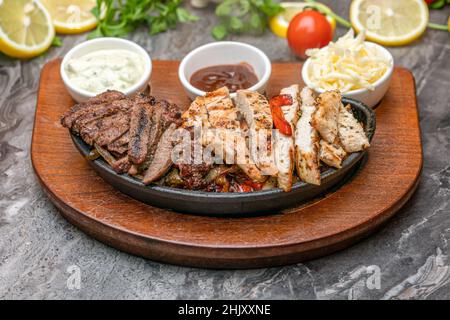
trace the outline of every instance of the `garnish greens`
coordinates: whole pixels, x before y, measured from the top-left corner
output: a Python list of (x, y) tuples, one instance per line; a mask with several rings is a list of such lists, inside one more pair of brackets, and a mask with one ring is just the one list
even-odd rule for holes
[(212, 29), (212, 35), (217, 41), (225, 38), (230, 34), (236, 34), (247, 33), (255, 35), (260, 35), (264, 33), (266, 29), (268, 19), (284, 10), (276, 1), (272, 0), (225, 0), (216, 7), (216, 15), (220, 18), (220, 23)]
[(52, 45), (52, 46), (59, 47), (61, 47), (63, 44), (62, 39), (60, 37), (56, 36), (53, 38)]
[(148, 26), (150, 35), (154, 35), (166, 31), (175, 27), (180, 21), (181, 23), (199, 20), (198, 18), (190, 13), (185, 9), (181, 7), (182, 0), (97, 0), (97, 6), (91, 11), (99, 22), (97, 28), (89, 34), (89, 38), (93, 38), (105, 36), (114, 37), (119, 37), (124, 36), (142, 26)]

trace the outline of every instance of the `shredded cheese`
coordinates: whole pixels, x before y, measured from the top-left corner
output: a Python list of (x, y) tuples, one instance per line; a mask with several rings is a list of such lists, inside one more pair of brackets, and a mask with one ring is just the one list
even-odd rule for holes
[(335, 43), (331, 42), (328, 46), (321, 49), (310, 49), (305, 52), (311, 59), (309, 66), (308, 76), (312, 83), (313, 89), (332, 90), (339, 90), (342, 92), (346, 92), (363, 88), (374, 90), (373, 84), (385, 74), (393, 62), (384, 55), (379, 49), (374, 46), (368, 45), (365, 41), (365, 31), (360, 32), (355, 39), (352, 29), (347, 34), (337, 40)]

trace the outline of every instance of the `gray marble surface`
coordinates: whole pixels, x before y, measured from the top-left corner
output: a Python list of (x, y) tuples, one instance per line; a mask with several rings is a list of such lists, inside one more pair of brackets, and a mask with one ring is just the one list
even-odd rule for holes
[[(450, 299), (450, 105), (448, 95), (450, 87), (450, 50), (449, 34), (441, 31), (428, 31), (422, 39), (408, 46), (388, 49), (395, 55), (396, 64), (412, 69), (416, 80), (425, 162), (421, 182), (416, 193), (406, 206), (380, 231), (350, 248), (323, 258), (286, 267), (239, 271), (218, 271), (179, 267), (150, 261), (115, 250), (89, 237), (63, 219), (42, 191), (34, 175), (30, 160), (30, 143), (40, 70), (46, 62), (56, 57), (62, 57), (71, 47), (85, 39), (85, 35), (64, 37), (64, 47), (53, 48), (43, 56), (27, 61), (17, 61), (0, 55), (0, 299), (116, 299), (237, 298), (268, 299)], [(195, 12), (202, 17), (197, 24), (181, 26), (176, 30), (151, 38), (143, 30), (129, 37), (146, 48), (154, 59), (179, 59), (197, 46), (212, 41), (208, 31), (214, 22), (214, 17), (211, 9)], [(265, 51), (273, 61), (291, 61), (295, 59), (284, 42), (268, 32), (264, 37), (258, 38), (244, 36), (231, 38), (253, 44)], [(80, 290), (68, 284), (70, 266), (80, 269), (81, 285)], [(347, 16), (349, 1), (326, 1), (340, 14)], [(450, 12), (449, 6), (445, 10), (431, 12), (433, 22), (445, 22)], [(380, 276), (379, 287), (375, 278), (379, 270)], [(338, 34), (344, 33), (345, 29), (339, 28)]]

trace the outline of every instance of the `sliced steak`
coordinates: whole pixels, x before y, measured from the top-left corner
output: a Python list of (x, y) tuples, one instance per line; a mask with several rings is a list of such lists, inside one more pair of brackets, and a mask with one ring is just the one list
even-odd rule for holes
[(162, 100), (156, 104), (153, 108), (153, 112), (151, 121), (152, 125), (151, 125), (148, 143), (148, 151), (147, 156), (145, 160), (140, 166), (139, 171), (146, 171), (153, 159), (158, 146), (158, 141), (160, 140), (164, 130), (168, 128), (170, 124), (175, 123), (177, 127), (181, 124), (181, 113), (177, 105), (171, 104), (164, 100)]
[(128, 131), (125, 133), (119, 138), (113, 142), (108, 145), (107, 148), (109, 150), (112, 152), (115, 152), (121, 154), (128, 152), (128, 146), (130, 138), (129, 137), (129, 131)]
[(127, 155), (122, 158), (118, 160), (117, 160), (112, 164), (112, 168), (119, 174), (129, 172), (127, 171), (131, 168), (132, 164), (130, 161), (128, 156)]
[(172, 158), (171, 160), (173, 146), (172, 141), (174, 133), (177, 127), (175, 123), (172, 123), (166, 131), (163, 134), (159, 142), (153, 159), (149, 167), (145, 173), (143, 180), (143, 184), (149, 184), (157, 180), (163, 176), (172, 165)]
[(162, 100), (154, 107), (161, 108), (163, 111), (162, 117), (163, 125), (164, 129), (169, 127), (170, 123), (175, 123), (178, 128), (181, 125), (182, 121), (182, 113), (177, 105), (173, 104), (170, 103), (164, 100)]
[(130, 127), (129, 131), (130, 139), (128, 150), (128, 154), (131, 161), (135, 164), (141, 164), (146, 158), (148, 150), (148, 144), (151, 125), (151, 117), (152, 111), (150, 105), (146, 103), (139, 103), (134, 106), (131, 112), (130, 121)]
[(101, 156), (109, 165), (113, 166), (113, 165), (116, 160), (107, 150), (98, 145), (94, 143), (94, 147)]
[(153, 112), (152, 119), (152, 123), (149, 136), (148, 147), (148, 153), (144, 165), (146, 170), (152, 160), (157, 147), (158, 142), (162, 136), (163, 130), (163, 124), (162, 120), (163, 112), (162, 108), (155, 107)]
[(123, 112), (127, 113), (131, 110), (133, 106), (133, 102), (128, 99), (122, 99), (105, 104), (101, 105), (101, 108), (93, 108), (92, 111), (86, 113), (79, 117), (73, 122), (72, 127), (73, 132), (79, 132), (80, 128), (82, 128), (86, 125), (93, 121), (107, 117), (115, 114), (119, 112)]
[(100, 131), (95, 138), (95, 142), (101, 146), (105, 146), (113, 142), (122, 136), (126, 132), (129, 130), (129, 115), (124, 113), (116, 115), (114, 121), (114, 125), (108, 127), (104, 130)]
[(117, 126), (118, 123), (129, 123), (129, 117), (127, 113), (116, 113), (114, 115), (94, 121), (81, 127), (79, 134), (83, 139), (87, 143), (91, 145), (101, 133), (113, 127)]
[(96, 109), (100, 109), (104, 107), (104, 105), (118, 100), (125, 99), (126, 97), (123, 93), (116, 91), (108, 91), (98, 95), (90, 99), (84, 103), (77, 104), (64, 114), (61, 119), (61, 124), (65, 127), (72, 128), (73, 122), (81, 116), (92, 111)]
[(109, 91), (92, 98), (84, 103), (77, 104), (64, 114), (61, 120), (62, 125), (68, 128), (74, 133), (79, 135), (88, 144), (94, 146), (117, 173), (141, 174), (145, 173), (145, 183), (149, 183), (158, 179), (169, 169), (172, 164), (171, 158), (172, 148), (172, 137), (175, 130), (181, 123), (181, 113), (177, 106), (166, 101), (157, 102), (154, 97), (143, 94), (137, 94), (131, 97), (127, 97), (118, 91)]
[(107, 90), (107, 91), (97, 95), (96, 96), (89, 99), (86, 103), (89, 104), (97, 104), (106, 103), (118, 100), (125, 99), (126, 95), (121, 92), (114, 90)]
[(152, 106), (153, 106), (157, 104), (157, 101), (155, 97), (143, 93), (139, 93), (135, 95), (132, 98), (135, 103), (142, 103), (149, 104)]

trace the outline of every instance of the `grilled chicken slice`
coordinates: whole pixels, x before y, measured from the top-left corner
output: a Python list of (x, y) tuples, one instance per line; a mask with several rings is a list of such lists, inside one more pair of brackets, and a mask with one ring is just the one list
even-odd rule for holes
[(233, 159), (247, 176), (254, 181), (259, 182), (267, 180), (250, 158), (249, 152), (246, 146), (244, 137), (240, 135), (240, 124), (237, 117), (237, 111), (230, 97), (228, 88), (223, 87), (215, 91), (207, 94), (204, 101), (208, 117), (208, 124), (210, 129), (214, 129), (212, 138), (210, 133), (206, 135), (205, 146), (209, 144), (213, 145), (216, 150), (223, 150), (223, 155), (225, 162)]
[(157, 180), (163, 176), (169, 169), (173, 165), (172, 158), (172, 154), (173, 146), (172, 141), (175, 131), (177, 127), (175, 123), (172, 123), (165, 131), (162, 136), (157, 146), (155, 154), (151, 163), (144, 176), (143, 181), (144, 184), (149, 184)]
[(196, 127), (198, 128), (203, 127), (207, 128), (209, 126), (208, 119), (208, 115), (206, 110), (205, 103), (206, 97), (199, 96), (193, 101), (188, 109), (183, 113), (182, 118), (182, 128), (188, 129)]
[[(294, 157), (294, 136), (287, 136), (276, 130), (274, 137), (274, 155), (275, 161), (278, 171), (277, 178), (278, 182), (278, 186), (287, 192), (291, 190), (293, 181), (293, 172), (295, 164)], [(298, 116), (300, 105), (300, 90), (299, 85), (292, 85), (292, 86), (282, 89), (280, 94), (291, 96), (293, 102), (291, 105), (281, 106), (285, 120), (291, 125), (292, 132), (294, 132), (294, 127), (298, 120)]]
[[(233, 162), (237, 162), (242, 171), (250, 178), (255, 181), (260, 182), (265, 180), (265, 178), (256, 166), (250, 159), (248, 150), (245, 146), (245, 140), (240, 134), (240, 124), (237, 118), (237, 112), (230, 97), (228, 88), (224, 87), (212, 92), (208, 93), (203, 97), (197, 97), (192, 103), (189, 109), (182, 116), (184, 128), (191, 128), (201, 124), (203, 128), (201, 143), (205, 147), (216, 151), (216, 156), (221, 156), (225, 163)], [(241, 152), (237, 152), (237, 145), (242, 148)]]
[(313, 91), (310, 88), (306, 87), (302, 89), (300, 94), (302, 103), (300, 108), (301, 112), (301, 116), (296, 125), (295, 138), (295, 153), (297, 173), (301, 180), (311, 184), (320, 185), (321, 181), (320, 174), (318, 152), (319, 154), (319, 136), (317, 130), (311, 125), (312, 117), (316, 110)]
[(345, 108), (341, 103), (339, 117), (339, 137), (341, 144), (347, 153), (357, 152), (368, 148), (370, 144), (362, 126), (357, 120), (354, 116), (349, 104)]
[(263, 174), (267, 175), (274, 176), (278, 173), (278, 167), (275, 165), (272, 142), (272, 136), (273, 120), (269, 104), (267, 100), (264, 96), (257, 92), (245, 90), (238, 90), (236, 97), (236, 107), (244, 117), (250, 130), (250, 145), (251, 157)]
[(341, 94), (337, 91), (328, 91), (319, 95), (319, 96), (316, 100), (316, 112), (313, 114), (311, 124), (319, 133), (322, 139), (323, 139), (329, 143), (335, 143), (338, 135), (338, 122), (339, 110), (341, 103)]
[(346, 155), (346, 153), (344, 149), (340, 146), (335, 144), (331, 144), (325, 141), (326, 140), (321, 140), (320, 143), (320, 148), (319, 157), (321, 161), (328, 165), (339, 169), (341, 166), (342, 162)]
[(282, 106), (282, 108), (285, 120), (292, 124), (294, 126), (298, 120), (299, 118), (299, 112), (301, 103), (300, 90), (300, 86), (297, 84), (295, 84), (281, 90), (280, 94), (284, 94), (289, 95), (291, 96), (293, 100), (293, 104), (291, 105)]

